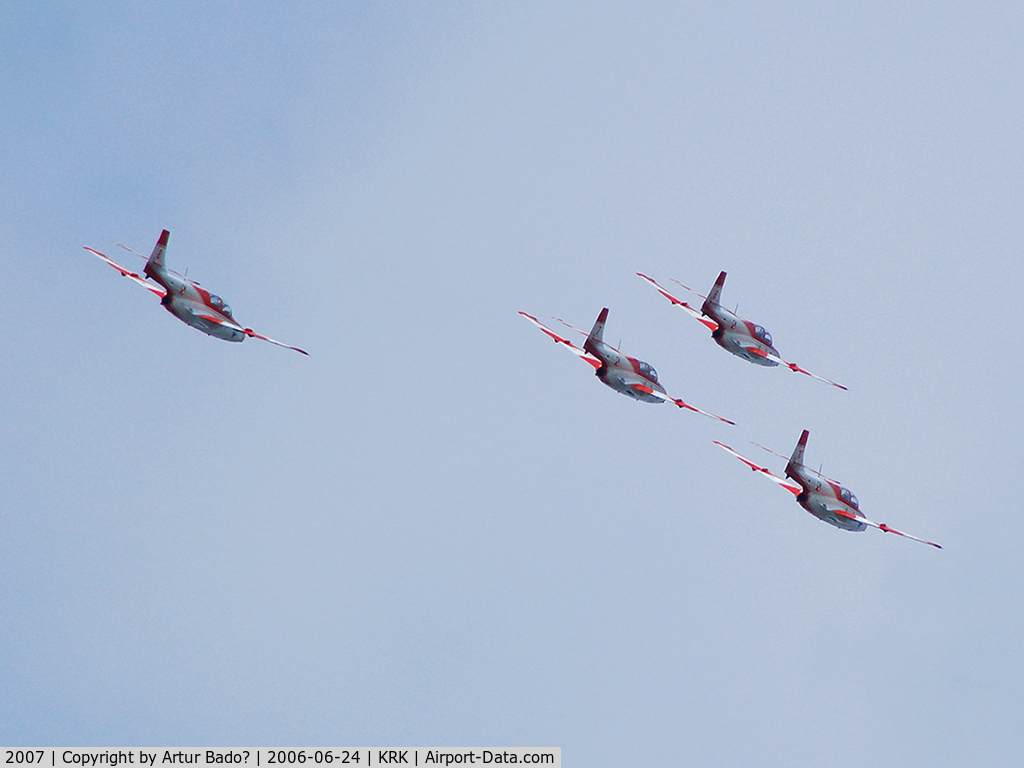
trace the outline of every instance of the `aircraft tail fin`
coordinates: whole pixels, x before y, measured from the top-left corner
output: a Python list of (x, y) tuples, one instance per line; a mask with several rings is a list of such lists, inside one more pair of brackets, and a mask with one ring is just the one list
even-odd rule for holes
[(603, 308), (600, 313), (588, 337), (588, 342), (594, 342), (603, 343), (603, 334), (608, 314), (608, 308)]
[(803, 466), (804, 453), (809, 433), (808, 430), (803, 430), (801, 435), (789, 461), (789, 466)]
[(603, 357), (598, 348), (604, 345), (603, 338), (603, 333), (608, 314), (608, 309), (603, 307), (584, 345), (584, 349), (591, 354), (599, 358)]
[(707, 296), (705, 303), (707, 304), (716, 305), (720, 304), (720, 298), (726, 277), (727, 273), (723, 270), (719, 275), (714, 285)]
[(164, 260), (169, 237), (169, 231), (164, 229), (159, 238), (146, 265), (145, 272), (148, 276), (153, 271), (157, 272), (165, 270)]

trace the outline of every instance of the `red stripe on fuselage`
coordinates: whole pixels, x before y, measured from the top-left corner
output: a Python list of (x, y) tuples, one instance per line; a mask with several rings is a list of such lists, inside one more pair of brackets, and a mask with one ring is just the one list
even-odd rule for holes
[(634, 372), (646, 380), (653, 383), (657, 383), (655, 379), (649, 376), (642, 373), (640, 366), (640, 361), (634, 358), (626, 356), (626, 358), (632, 366)]
[[(163, 285), (170, 295), (177, 297), (184, 302), (198, 303), (220, 320), (212, 318), (208, 319), (218, 323), (227, 324), (233, 327), (237, 326), (237, 322), (231, 317), (213, 305), (211, 299), (211, 293), (189, 280), (181, 282), (177, 291), (171, 290), (169, 285), (162, 280), (154, 272), (151, 276)], [(238, 330), (242, 330), (240, 325)], [(195, 316), (202, 317), (200, 314)], [(191, 295), (193, 290), (195, 294)]]
[[(843, 506), (844, 510), (832, 510), (832, 512), (854, 520), (859, 520), (861, 516), (860, 512), (842, 497), (840, 484), (823, 478), (804, 479), (795, 473), (791, 474), (787, 473), (788, 477), (796, 482), (803, 489), (803, 493), (829, 497)], [(808, 511), (814, 513), (808, 501), (800, 504)]]
[(212, 304), (212, 294), (195, 283), (190, 281), (186, 284), (191, 288), (196, 291), (199, 299), (205, 307), (226, 321), (234, 324), (234, 320), (229, 316)]

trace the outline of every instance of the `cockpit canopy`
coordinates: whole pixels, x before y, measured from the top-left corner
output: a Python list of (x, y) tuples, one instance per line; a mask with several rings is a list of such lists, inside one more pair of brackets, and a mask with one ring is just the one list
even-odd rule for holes
[(640, 360), (638, 364), (640, 374), (655, 382), (658, 380), (657, 372), (651, 365)]
[(221, 312), (231, 318), (232, 313), (230, 308), (218, 295), (210, 295), (210, 302), (213, 308)]
[(850, 492), (847, 488), (843, 487), (842, 486), (840, 495), (842, 499), (848, 503), (856, 509), (859, 509), (859, 503), (856, 496)]
[(772, 338), (770, 333), (762, 326), (758, 325), (754, 325), (754, 330), (755, 336), (768, 345), (772, 345)]

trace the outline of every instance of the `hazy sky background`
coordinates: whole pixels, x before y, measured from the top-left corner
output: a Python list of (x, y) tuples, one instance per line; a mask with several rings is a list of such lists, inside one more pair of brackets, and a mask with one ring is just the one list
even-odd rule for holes
[[(0, 472), (0, 743), (30, 746), (561, 746), (567, 765), (1017, 765), (1024, 750), (1024, 528), (1018, 491), (1022, 473), (1023, 12), (1017, 3), (718, 3), (357, 3), (282, 8), (279, 3), (10, 3), (0, 5), (0, 200), (3, 456)], [(114, 240), (148, 254), (162, 227), (171, 230), (168, 264), (225, 297), (242, 323), (311, 352), (309, 359), (257, 341), (229, 345), (180, 324), (150, 296), (81, 249), (86, 244), (140, 267)], [(819, 522), (711, 443), (718, 438), (782, 471), (751, 439), (788, 454), (803, 428), (811, 430), (807, 460), (854, 490), (867, 516), (945, 545), (942, 551), (874, 531), (851, 535)], [(737, 421), (737, 427), (617, 395), (515, 313), (558, 316), (587, 329), (603, 305), (611, 308), (605, 339), (654, 364), (670, 393)], [(633, 275), (638, 271), (706, 290), (726, 270), (725, 304), (770, 329), (783, 356), (850, 387), (847, 393), (782, 369), (760, 369), (718, 349), (705, 330)]]

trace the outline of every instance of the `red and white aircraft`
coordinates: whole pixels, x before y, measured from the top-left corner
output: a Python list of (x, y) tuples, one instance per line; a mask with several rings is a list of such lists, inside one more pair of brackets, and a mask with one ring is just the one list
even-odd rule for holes
[(169, 231), (163, 230), (144, 269), (144, 274), (155, 282), (150, 282), (134, 272), (116, 263), (107, 256), (88, 246), (84, 248), (133, 281), (160, 297), (162, 305), (176, 317), (191, 326), (209, 335), (232, 342), (242, 342), (248, 337), (257, 338), (308, 355), (307, 351), (271, 339), (237, 323), (229, 306), (218, 296), (210, 293), (196, 283), (168, 269), (163, 262), (169, 238)]
[(870, 527), (876, 528), (884, 532), (896, 534), (941, 549), (940, 545), (897, 530), (885, 524), (880, 524), (867, 519), (860, 511), (858, 499), (846, 488), (836, 481), (830, 479), (803, 465), (804, 452), (809, 432), (804, 430), (785, 469), (785, 476), (794, 482), (790, 482), (773, 474), (766, 468), (741, 455), (725, 444), (713, 441), (719, 446), (751, 468), (795, 495), (798, 502), (804, 509), (819, 519), (843, 530), (858, 532)]
[(649, 277), (641, 273), (636, 274), (649, 283), (662, 295), (675, 305), (679, 306), (712, 331), (712, 337), (719, 346), (737, 356), (759, 365), (773, 367), (781, 364), (791, 369), (845, 390), (847, 387), (812, 373), (794, 363), (784, 360), (773, 346), (771, 336), (765, 328), (739, 317), (719, 304), (726, 276), (724, 270), (706, 297), (679, 283), (681, 287), (705, 300), (700, 310), (675, 296)]
[(595, 368), (596, 375), (603, 383), (616, 391), (641, 401), (657, 403), (666, 401), (674, 403), (679, 407), (693, 411), (729, 424), (734, 422), (698, 408), (668, 395), (658, 380), (657, 372), (648, 363), (626, 356), (603, 341), (603, 332), (609, 310), (603, 307), (582, 349), (572, 343), (525, 312), (518, 312), (561, 346)]

